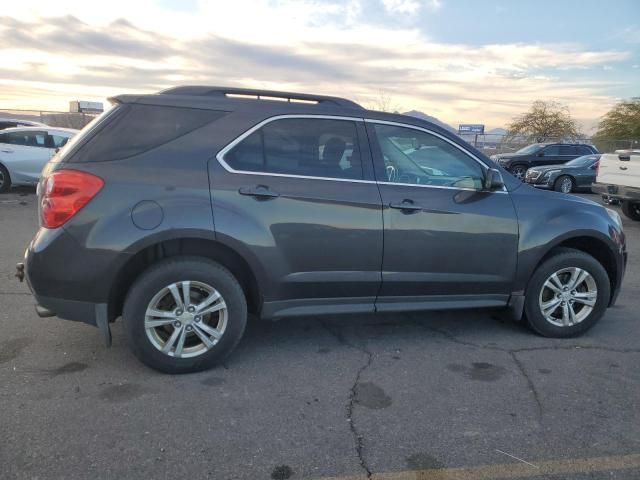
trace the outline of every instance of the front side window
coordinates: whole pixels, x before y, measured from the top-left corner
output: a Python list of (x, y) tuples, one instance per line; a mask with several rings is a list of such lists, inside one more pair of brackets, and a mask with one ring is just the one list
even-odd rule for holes
[(463, 151), (446, 141), (434, 135), (419, 130), (403, 127), (375, 124), (374, 128), (384, 163), (384, 172), (379, 172), (385, 182), (475, 189), (479, 190), (483, 188), (484, 172), (480, 164)]
[(270, 122), (244, 139), (225, 155), (224, 160), (231, 168), (241, 171), (271, 173), (330, 178), (359, 179), (363, 178), (362, 161), (359, 151), (356, 125), (353, 121), (326, 119), (298, 118), (287, 118)]
[(64, 146), (67, 142), (69, 139), (69, 137), (65, 137), (60, 135), (52, 134), (50, 136), (51, 148), (60, 148)]

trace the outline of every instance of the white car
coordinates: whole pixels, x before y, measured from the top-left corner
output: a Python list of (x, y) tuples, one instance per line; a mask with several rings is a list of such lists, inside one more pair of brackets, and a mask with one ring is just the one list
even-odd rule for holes
[(0, 193), (7, 192), (12, 185), (36, 185), (40, 177), (41, 171), (50, 158), (73, 136), (79, 131), (73, 129), (49, 127), (29, 127), (11, 128), (0, 131)]

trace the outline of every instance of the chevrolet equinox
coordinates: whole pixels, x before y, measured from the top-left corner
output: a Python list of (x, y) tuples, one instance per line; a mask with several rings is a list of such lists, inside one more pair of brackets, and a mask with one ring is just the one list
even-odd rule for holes
[(45, 167), (38, 187), (40, 227), (17, 268), (17, 277), (26, 278), (36, 300), (38, 314), (88, 323), (99, 328), (111, 344), (110, 323), (121, 316), (134, 354), (144, 363), (163, 372), (178, 373), (206, 369), (221, 361), (240, 341), (250, 312), (266, 320), (307, 315), (502, 307), (515, 319), (525, 319), (538, 334), (551, 337), (573, 337), (592, 327), (614, 303), (621, 286), (627, 255), (620, 219), (616, 212), (575, 196), (537, 190), (524, 184), (463, 140), (432, 123), (402, 115), (370, 111), (344, 98), (235, 88), (181, 86), (150, 95), (122, 95), (112, 99), (114, 106), (71, 140)]

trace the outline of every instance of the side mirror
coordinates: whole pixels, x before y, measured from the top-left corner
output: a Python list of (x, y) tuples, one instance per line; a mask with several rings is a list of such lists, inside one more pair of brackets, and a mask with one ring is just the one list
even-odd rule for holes
[(485, 175), (484, 186), (485, 190), (491, 191), (503, 189), (504, 185), (504, 181), (501, 174), (499, 170), (491, 168), (487, 170)]

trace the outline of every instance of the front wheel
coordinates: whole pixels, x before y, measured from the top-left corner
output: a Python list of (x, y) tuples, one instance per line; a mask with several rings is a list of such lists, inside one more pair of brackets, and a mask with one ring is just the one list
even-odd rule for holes
[(243, 335), (247, 319), (247, 304), (242, 288), (232, 273), (217, 263), (205, 258), (193, 257), (176, 257), (163, 260), (148, 269), (138, 278), (129, 291), (124, 304), (123, 315), (126, 332), (134, 354), (144, 363), (152, 368), (167, 373), (187, 373), (207, 369), (221, 362), (235, 347)]
[(625, 215), (629, 218), (636, 221), (640, 221), (640, 202), (623, 201), (622, 206), (622, 210)]
[(514, 165), (510, 170), (511, 173), (517, 178), (522, 181), (524, 180), (527, 169), (527, 167), (523, 165)]
[(558, 250), (540, 265), (534, 273), (526, 290), (525, 309), (529, 324), (535, 331), (543, 336), (561, 338), (577, 336), (588, 330), (603, 316), (610, 299), (610, 284), (607, 272), (595, 258), (581, 251), (565, 248)]

